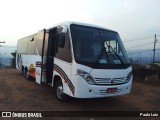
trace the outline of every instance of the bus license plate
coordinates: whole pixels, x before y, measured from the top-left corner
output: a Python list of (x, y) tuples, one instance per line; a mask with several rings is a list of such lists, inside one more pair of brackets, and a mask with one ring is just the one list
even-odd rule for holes
[(113, 93), (117, 92), (117, 88), (108, 88), (107, 91), (107, 93)]

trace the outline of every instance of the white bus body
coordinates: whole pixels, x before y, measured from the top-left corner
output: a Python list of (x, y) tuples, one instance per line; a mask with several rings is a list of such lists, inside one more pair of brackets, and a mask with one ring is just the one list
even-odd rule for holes
[(63, 101), (67, 100), (67, 96), (78, 98), (90, 98), (103, 97), (116, 96), (130, 93), (132, 84), (132, 68), (127, 57), (126, 52), (123, 45), (121, 40), (117, 32), (98, 26), (81, 23), (73, 22), (65, 22), (55, 26), (51, 28), (42, 30), (37, 33), (19, 40), (17, 46), (17, 50), (16, 65), (17, 69), (21, 70), (25, 78), (29, 79), (33, 77), (38, 84), (46, 83), (54, 87), (55, 93), (58, 100)]

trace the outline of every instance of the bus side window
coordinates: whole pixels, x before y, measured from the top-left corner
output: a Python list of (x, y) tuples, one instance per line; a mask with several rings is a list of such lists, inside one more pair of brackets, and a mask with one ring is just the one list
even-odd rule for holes
[(71, 52), (70, 45), (70, 41), (68, 33), (64, 34), (60, 34), (58, 38), (58, 50), (55, 56), (57, 58), (70, 63), (72, 62)]
[(59, 37), (58, 42), (58, 46), (62, 48), (64, 48), (65, 44), (65, 34), (60, 34)]

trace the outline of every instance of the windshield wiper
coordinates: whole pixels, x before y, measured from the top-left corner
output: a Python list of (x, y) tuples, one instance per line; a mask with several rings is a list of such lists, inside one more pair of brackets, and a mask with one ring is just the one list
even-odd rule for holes
[[(101, 52), (98, 56), (95, 62), (95, 67), (97, 65), (102, 58), (105, 52), (105, 56), (108, 58), (108, 53), (104, 51), (106, 51), (105, 46), (104, 46), (102, 37), (100, 31), (98, 30), (101, 40), (102, 47)], [(108, 63), (110, 63), (110, 60), (108, 59)]]
[[(107, 44), (107, 42), (106, 42), (106, 45), (107, 45), (108, 49), (110, 51), (110, 47), (112, 51), (115, 53), (116, 56), (117, 56), (117, 58), (119, 59), (122, 65), (124, 65), (124, 63), (123, 60), (120, 58), (120, 56), (117, 54), (117, 52), (110, 46)], [(108, 56), (108, 53), (106, 52), (106, 49), (103, 43), (103, 39), (102, 39), (101, 32), (99, 30), (100, 37), (102, 42), (102, 45), (105, 52), (106, 58)], [(110, 60), (109, 63), (110, 63)], [(109, 57), (108, 58), (109, 58)], [(109, 60), (109, 59), (108, 59)]]
[(110, 51), (110, 47), (111, 49), (115, 54), (120, 61), (122, 65), (123, 64), (124, 66), (124, 63), (122, 59), (121, 58), (117, 53), (112, 47), (113, 46), (111, 46), (106, 43), (107, 46)]

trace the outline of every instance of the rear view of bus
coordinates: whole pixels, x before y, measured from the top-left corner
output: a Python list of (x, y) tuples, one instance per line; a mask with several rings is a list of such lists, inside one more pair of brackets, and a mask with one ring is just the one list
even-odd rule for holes
[(100, 27), (89, 26), (73, 24), (70, 27), (73, 49), (75, 63), (74, 61), (74, 70), (71, 71), (75, 74), (74, 78), (75, 88), (75, 97), (81, 98), (85, 98), (104, 97), (121, 95), (130, 93), (132, 84), (132, 68), (127, 56), (126, 52), (118, 33), (114, 31), (105, 29)]

